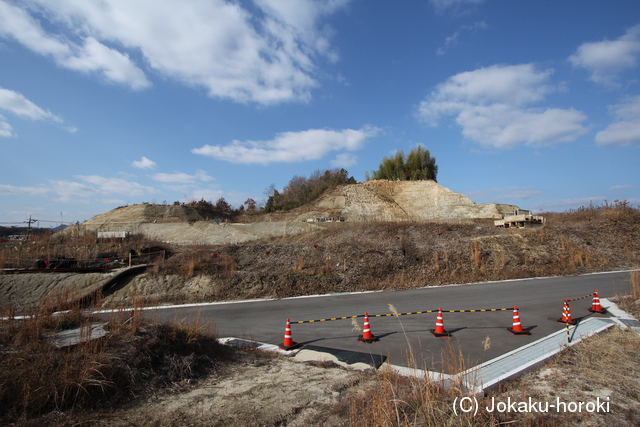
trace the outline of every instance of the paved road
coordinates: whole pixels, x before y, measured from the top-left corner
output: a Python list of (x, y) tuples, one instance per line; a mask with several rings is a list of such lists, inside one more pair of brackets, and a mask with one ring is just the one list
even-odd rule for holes
[[(511, 281), (437, 287), (400, 291), (376, 292), (360, 294), (337, 294), (324, 296), (210, 305), (195, 307), (180, 307), (150, 311), (145, 315), (162, 321), (181, 320), (189, 321), (199, 317), (200, 321), (214, 320), (219, 336), (246, 338), (279, 345), (283, 342), (285, 322), (288, 317), (294, 321), (358, 315), (366, 311), (370, 314), (371, 332), (381, 340), (373, 344), (360, 343), (357, 339), (359, 332), (354, 331), (350, 319), (316, 323), (292, 324), (293, 341), (306, 346), (326, 348), (341, 355), (347, 355), (350, 362), (358, 360), (377, 364), (385, 359), (392, 364), (408, 366), (409, 345), (414, 352), (418, 368), (446, 371), (451, 359), (448, 348), (460, 349), (469, 367), (491, 359), (563, 328), (556, 320), (561, 317), (563, 300), (583, 297), (597, 289), (601, 297), (612, 297), (617, 293), (629, 293), (628, 272), (615, 272), (566, 277), (529, 279)], [(513, 336), (505, 329), (512, 326), (513, 311), (473, 313), (444, 313), (444, 328), (453, 334), (451, 338), (434, 338), (429, 331), (435, 327), (436, 313), (394, 317), (372, 317), (372, 315), (390, 313), (389, 304), (393, 304), (400, 313), (431, 310), (462, 310), (518, 307), (523, 327), (531, 330), (532, 336)], [(591, 298), (571, 302), (570, 308), (574, 319), (600, 315), (590, 313)], [(485, 352), (483, 342), (487, 336), (492, 345)], [(357, 318), (361, 326), (363, 318)]]

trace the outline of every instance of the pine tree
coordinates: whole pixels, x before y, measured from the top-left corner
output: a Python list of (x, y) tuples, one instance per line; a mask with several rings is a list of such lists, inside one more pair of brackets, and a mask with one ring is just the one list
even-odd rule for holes
[(406, 156), (401, 150), (397, 151), (393, 158), (384, 157), (377, 171), (373, 171), (371, 177), (373, 179), (404, 180), (436, 180), (438, 168), (435, 157), (432, 157), (429, 151), (421, 145), (419, 145)]

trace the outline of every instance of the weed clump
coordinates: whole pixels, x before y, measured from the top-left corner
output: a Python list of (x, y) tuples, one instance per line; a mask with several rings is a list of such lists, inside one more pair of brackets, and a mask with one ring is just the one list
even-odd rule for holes
[(49, 314), (40, 312), (20, 320), (12, 316), (0, 320), (0, 425), (44, 416), (57, 411), (79, 411), (118, 405), (132, 398), (151, 394), (161, 390), (179, 390), (191, 381), (218, 371), (232, 356), (228, 348), (218, 343), (214, 333), (208, 333), (200, 325), (160, 324), (138, 321), (130, 313), (115, 315), (105, 327), (108, 332), (106, 336), (59, 349), (54, 339), (55, 332), (72, 327), (78, 327), (80, 337), (89, 337), (94, 319), (85, 318), (76, 310), (57, 318)]

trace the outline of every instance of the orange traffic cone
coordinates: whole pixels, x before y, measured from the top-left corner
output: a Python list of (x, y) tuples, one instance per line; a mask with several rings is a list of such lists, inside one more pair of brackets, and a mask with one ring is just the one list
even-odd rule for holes
[(577, 321), (574, 321), (572, 318), (569, 303), (569, 301), (566, 297), (563, 304), (563, 312), (562, 317), (558, 319), (558, 323), (569, 324), (573, 325), (577, 324)]
[(296, 347), (298, 345), (293, 341), (292, 336), (292, 334), (290, 324), (290, 319), (287, 319), (286, 322), (285, 332), (283, 344), (280, 347), (285, 350), (290, 350)]
[(430, 331), (434, 337), (448, 337), (452, 335), (444, 329), (442, 312), (442, 308), (440, 306), (438, 313), (436, 323), (436, 328), (431, 330)]
[(530, 335), (532, 334), (528, 331), (524, 330), (521, 325), (518, 309), (515, 305), (513, 308), (513, 324), (512, 328), (507, 328), (510, 333), (514, 335)]
[(378, 341), (380, 340), (371, 333), (371, 332), (369, 320), (367, 311), (364, 314), (364, 321), (363, 334), (359, 336), (358, 341), (364, 343), (373, 343)]
[(587, 310), (594, 313), (604, 314), (608, 313), (606, 312), (608, 311), (601, 306), (597, 290), (594, 290), (592, 305), (592, 309)]

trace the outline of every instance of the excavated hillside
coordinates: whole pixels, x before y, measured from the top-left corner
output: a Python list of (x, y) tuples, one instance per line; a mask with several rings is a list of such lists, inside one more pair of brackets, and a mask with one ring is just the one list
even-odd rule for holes
[(95, 217), (82, 224), (70, 228), (64, 232), (84, 234), (100, 231), (126, 231), (162, 242), (181, 245), (202, 244), (234, 244), (274, 237), (290, 236), (326, 229), (326, 224), (306, 221), (317, 218), (344, 217), (346, 222), (355, 223), (421, 221), (469, 222), (478, 219), (490, 219), (499, 218), (501, 214), (511, 212), (519, 207), (513, 205), (491, 204), (476, 204), (464, 195), (455, 193), (433, 181), (395, 181), (378, 180), (362, 183), (338, 186), (328, 190), (313, 202), (289, 212), (270, 214), (246, 215), (234, 219), (209, 212), (182, 206), (171, 206), (147, 204), (121, 207)]
[(363, 183), (338, 186), (327, 191), (315, 202), (296, 210), (301, 213), (295, 218), (303, 220), (315, 214), (319, 217), (332, 216), (343, 216), (347, 221), (368, 222), (428, 221), (488, 219), (500, 218), (501, 214), (513, 212), (518, 206), (491, 203), (487, 204), (477, 204), (464, 195), (456, 193), (434, 181), (400, 181), (374, 180)]

